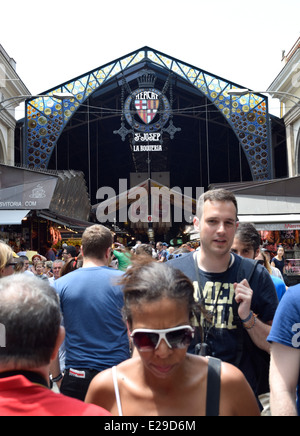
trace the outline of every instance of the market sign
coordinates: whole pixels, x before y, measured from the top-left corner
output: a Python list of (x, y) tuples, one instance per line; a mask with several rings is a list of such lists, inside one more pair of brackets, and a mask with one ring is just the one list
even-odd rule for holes
[[(122, 105), (121, 128), (113, 133), (119, 134), (124, 142), (127, 135), (129, 134), (133, 152), (149, 151), (163, 151), (163, 133), (167, 132), (172, 140), (176, 132), (182, 129), (176, 128), (173, 123), (172, 108), (169, 100), (166, 95), (168, 89), (172, 100), (172, 81), (169, 76), (162, 91), (155, 87), (156, 76), (153, 71), (147, 70), (142, 70), (137, 79), (139, 87), (132, 92), (124, 78), (122, 90)], [(124, 100), (125, 88), (129, 92), (129, 96)], [(124, 120), (126, 120), (131, 129), (126, 128)]]
[(300, 223), (257, 223), (259, 224), (255, 224), (255, 228), (259, 231), (283, 231), (296, 230), (300, 230)]

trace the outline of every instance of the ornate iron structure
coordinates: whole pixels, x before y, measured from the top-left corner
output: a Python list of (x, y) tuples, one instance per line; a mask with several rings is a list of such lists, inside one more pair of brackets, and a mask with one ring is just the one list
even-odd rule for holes
[[(252, 172), (253, 180), (264, 180), (272, 178), (272, 161), (270, 123), (269, 118), (267, 96), (252, 93), (243, 97), (231, 96), (226, 92), (230, 89), (241, 88), (240, 86), (169, 56), (148, 47), (144, 47), (136, 51), (59, 86), (46, 92), (44, 97), (35, 98), (26, 101), (25, 138), (24, 145), (25, 164), (32, 168), (47, 168), (51, 156), (56, 146), (58, 139), (69, 121), (84, 102), (97, 90), (112, 79), (118, 77), (131, 67), (147, 61), (148, 65), (154, 64), (179, 77), (195, 87), (204, 96), (220, 111), (234, 131), (245, 154)], [(51, 95), (60, 92), (68, 92), (73, 94), (74, 98), (61, 101)]]

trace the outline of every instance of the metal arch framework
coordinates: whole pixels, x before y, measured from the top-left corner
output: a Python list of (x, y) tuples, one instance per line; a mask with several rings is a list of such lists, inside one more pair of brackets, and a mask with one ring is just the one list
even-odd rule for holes
[[(272, 178), (272, 163), (271, 138), (267, 96), (252, 93), (241, 97), (228, 95), (227, 90), (241, 88), (238, 85), (194, 67), (148, 47), (144, 47), (132, 53), (59, 86), (45, 93), (45, 97), (34, 98), (26, 101), (24, 154), (25, 158), (25, 164), (32, 168), (47, 168), (51, 156), (58, 140), (66, 125), (78, 109), (91, 95), (95, 91), (112, 79), (130, 67), (146, 61), (157, 65), (179, 76), (191, 84), (219, 110), (233, 129), (246, 156), (252, 173), (253, 180), (264, 180)], [(52, 96), (53, 93), (70, 92), (75, 97), (61, 101)]]

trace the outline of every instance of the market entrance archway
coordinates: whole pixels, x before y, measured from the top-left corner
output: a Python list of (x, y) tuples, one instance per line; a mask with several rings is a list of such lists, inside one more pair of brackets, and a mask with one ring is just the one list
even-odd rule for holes
[[(47, 96), (26, 101), (26, 120), (25, 163), (34, 168), (59, 168), (65, 162), (70, 163), (74, 154), (78, 162), (84, 169), (91, 194), (95, 173), (105, 172), (105, 162), (121, 161), (117, 167), (110, 166), (110, 171), (125, 173), (143, 168), (138, 161), (148, 160), (135, 154), (119, 140), (119, 146), (116, 146), (116, 137), (112, 134), (114, 129), (120, 128), (120, 124), (113, 122), (121, 118), (120, 95), (124, 81), (130, 86), (136, 79), (140, 70), (146, 68), (155, 71), (162, 87), (170, 74), (173, 82), (173, 115), (185, 120), (185, 130), (181, 129), (174, 142), (167, 145), (165, 153), (155, 156), (151, 155), (152, 165), (157, 164), (156, 168), (159, 172), (159, 163), (174, 161), (182, 165), (173, 166), (173, 172), (199, 173), (198, 180), (191, 180), (196, 186), (225, 181), (265, 180), (271, 178), (271, 144), (269, 128), (269, 118), (267, 101), (265, 96), (253, 94), (241, 97), (228, 96), (227, 90), (240, 86), (150, 48), (144, 47), (138, 50), (46, 92)], [(48, 95), (55, 92), (72, 92), (74, 99), (59, 101)], [(103, 165), (93, 170), (92, 164), (97, 158)], [(189, 158), (188, 162), (184, 160), (182, 150)], [(77, 128), (77, 134), (72, 136), (75, 124)], [(85, 147), (84, 158), (79, 152)], [(100, 183), (99, 177), (94, 183), (98, 187)], [(105, 123), (99, 124), (100, 117)], [(194, 141), (197, 132), (198, 140)]]

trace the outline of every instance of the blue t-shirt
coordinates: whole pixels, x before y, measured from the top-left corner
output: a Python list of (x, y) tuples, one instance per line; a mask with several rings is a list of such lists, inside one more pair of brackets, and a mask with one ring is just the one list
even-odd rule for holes
[[(273, 342), (293, 348), (298, 348), (300, 353), (300, 284), (289, 288), (283, 297), (276, 312), (270, 334), (267, 338), (269, 342)], [(299, 399), (300, 387), (300, 375), (299, 373), (298, 390), (298, 398), (297, 403), (298, 409), (298, 413), (300, 416), (300, 403)]]
[(275, 286), (279, 302), (280, 302), (282, 298), (286, 291), (286, 287), (284, 282), (280, 278), (273, 276), (271, 276), (272, 279)]
[(117, 283), (123, 273), (108, 267), (92, 267), (88, 268), (81, 268), (62, 277), (54, 282), (55, 288), (59, 295), (66, 333), (65, 345), (66, 349), (66, 368), (88, 368), (100, 371), (118, 364), (130, 357), (128, 336), (126, 326), (122, 319), (123, 295), (121, 288)]

